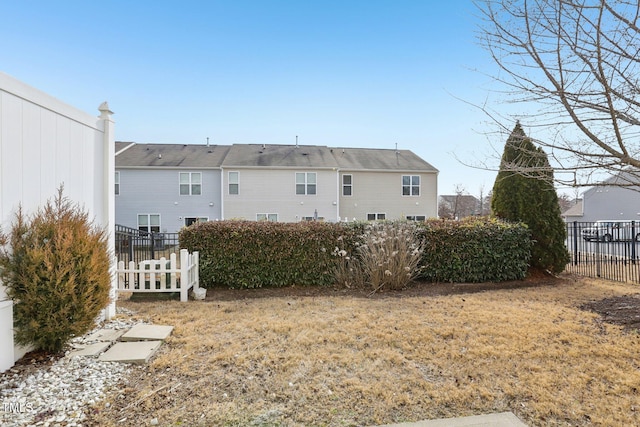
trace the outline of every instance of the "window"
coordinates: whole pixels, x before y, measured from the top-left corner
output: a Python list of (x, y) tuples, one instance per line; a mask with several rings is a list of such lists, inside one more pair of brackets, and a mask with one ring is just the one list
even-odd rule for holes
[(228, 175), (228, 190), (230, 195), (238, 195), (239, 193), (239, 172), (229, 172)]
[(119, 195), (120, 191), (120, 173), (121, 172), (117, 171), (115, 173), (115, 180), (114, 178), (115, 186), (115, 195)]
[(256, 220), (259, 221), (264, 221), (277, 222), (278, 220), (278, 214), (270, 213), (258, 213), (260, 214), (256, 214)]
[(426, 216), (422, 215), (409, 215), (411, 216), (406, 216), (407, 221), (408, 220), (417, 221), (424, 221), (426, 220)]
[(352, 175), (342, 175), (342, 192), (343, 196), (351, 196), (352, 194)]
[(179, 172), (180, 195), (201, 195), (201, 172)]
[(385, 220), (386, 218), (386, 214), (384, 213), (368, 213), (367, 216), (367, 220), (371, 221), (378, 220)]
[(420, 175), (402, 175), (402, 196), (420, 196)]
[(296, 185), (296, 195), (316, 195), (316, 173), (310, 172), (306, 173), (295, 173)]
[(144, 232), (151, 233), (160, 232), (160, 214), (138, 214), (138, 229)]
[(207, 222), (209, 218), (205, 217), (186, 217), (184, 218), (185, 222), (185, 226), (187, 226), (187, 227), (195, 223)]

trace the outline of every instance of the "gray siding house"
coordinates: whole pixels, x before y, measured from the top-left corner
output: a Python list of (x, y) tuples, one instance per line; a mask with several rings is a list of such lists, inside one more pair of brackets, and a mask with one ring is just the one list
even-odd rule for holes
[(286, 222), (293, 222), (315, 218), (336, 221), (339, 214), (337, 204), (337, 164), (329, 148), (324, 146), (234, 144), (221, 164), (224, 172), (225, 188), (223, 199), (224, 219), (268, 220)]
[(566, 222), (594, 222), (598, 220), (630, 220), (640, 221), (640, 186), (624, 186), (634, 179), (633, 176), (614, 176), (603, 182), (602, 185), (595, 186), (585, 191), (582, 196), (582, 200), (570, 209), (562, 214)]
[(216, 220), (222, 218), (221, 194), (221, 161), (229, 150), (228, 146), (183, 145), (173, 144), (139, 144), (118, 142), (116, 146), (115, 197), (116, 210), (115, 217), (118, 224), (150, 232), (175, 232), (184, 226), (196, 221)]
[(350, 220), (403, 219), (421, 220), (437, 216), (437, 169), (408, 150), (363, 149), (359, 148), (335, 148), (324, 146), (290, 145), (236, 144), (229, 146), (118, 143), (116, 157), (116, 223), (150, 232), (173, 232), (196, 221), (235, 219), (293, 222), (307, 220), (341, 221)]

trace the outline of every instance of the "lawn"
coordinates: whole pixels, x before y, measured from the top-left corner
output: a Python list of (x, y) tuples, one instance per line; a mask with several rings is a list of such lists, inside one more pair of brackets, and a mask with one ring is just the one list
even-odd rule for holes
[(529, 425), (640, 425), (640, 337), (637, 332), (604, 322), (596, 313), (579, 308), (582, 304), (618, 295), (637, 294), (637, 286), (565, 276), (559, 280), (528, 281), (525, 288), (495, 289), (489, 283), (480, 293), (474, 286), (448, 285), (454, 293), (434, 292), (431, 284), (418, 284), (407, 292), (388, 293), (368, 298), (357, 292), (302, 290), (211, 291), (207, 301), (126, 301), (119, 304), (136, 312), (136, 316), (157, 324), (175, 325), (174, 333), (149, 365), (135, 369), (125, 384), (98, 407), (90, 420), (100, 425), (148, 425), (154, 417), (163, 425), (242, 426), (363, 426), (510, 411)]

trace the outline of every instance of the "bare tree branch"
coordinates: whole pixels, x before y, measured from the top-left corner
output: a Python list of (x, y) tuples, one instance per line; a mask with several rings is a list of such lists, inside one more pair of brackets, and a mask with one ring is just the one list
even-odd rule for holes
[[(617, 175), (623, 171), (634, 179), (621, 181), (618, 185), (640, 185), (640, 174), (631, 172), (640, 168), (640, 3), (636, 0), (476, 0), (482, 19), (478, 38), (500, 70), (494, 77), (511, 102), (535, 106), (536, 111), (529, 117), (504, 117), (485, 105), (479, 106), (498, 127), (503, 136), (508, 134), (515, 121), (519, 120), (528, 127), (541, 128), (546, 137), (533, 141), (548, 151), (555, 170), (574, 173), (570, 184), (577, 186), (595, 185), (594, 177), (602, 176), (602, 171)], [(514, 170), (515, 174), (534, 171)]]

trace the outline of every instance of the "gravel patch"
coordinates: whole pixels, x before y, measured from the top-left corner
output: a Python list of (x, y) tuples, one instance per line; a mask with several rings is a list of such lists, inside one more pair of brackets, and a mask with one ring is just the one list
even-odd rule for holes
[[(127, 329), (141, 321), (119, 318), (100, 324), (98, 328), (82, 337), (72, 339), (68, 350), (64, 356), (36, 356), (29, 361), (29, 355), (25, 356), (25, 360), (0, 375), (0, 426), (82, 426), (88, 411), (102, 399), (108, 391), (124, 381), (131, 368), (128, 364), (98, 361), (95, 357), (69, 356), (72, 350), (82, 345), (93, 343), (86, 338), (100, 328)], [(133, 313), (119, 308), (118, 313), (128, 317)]]

